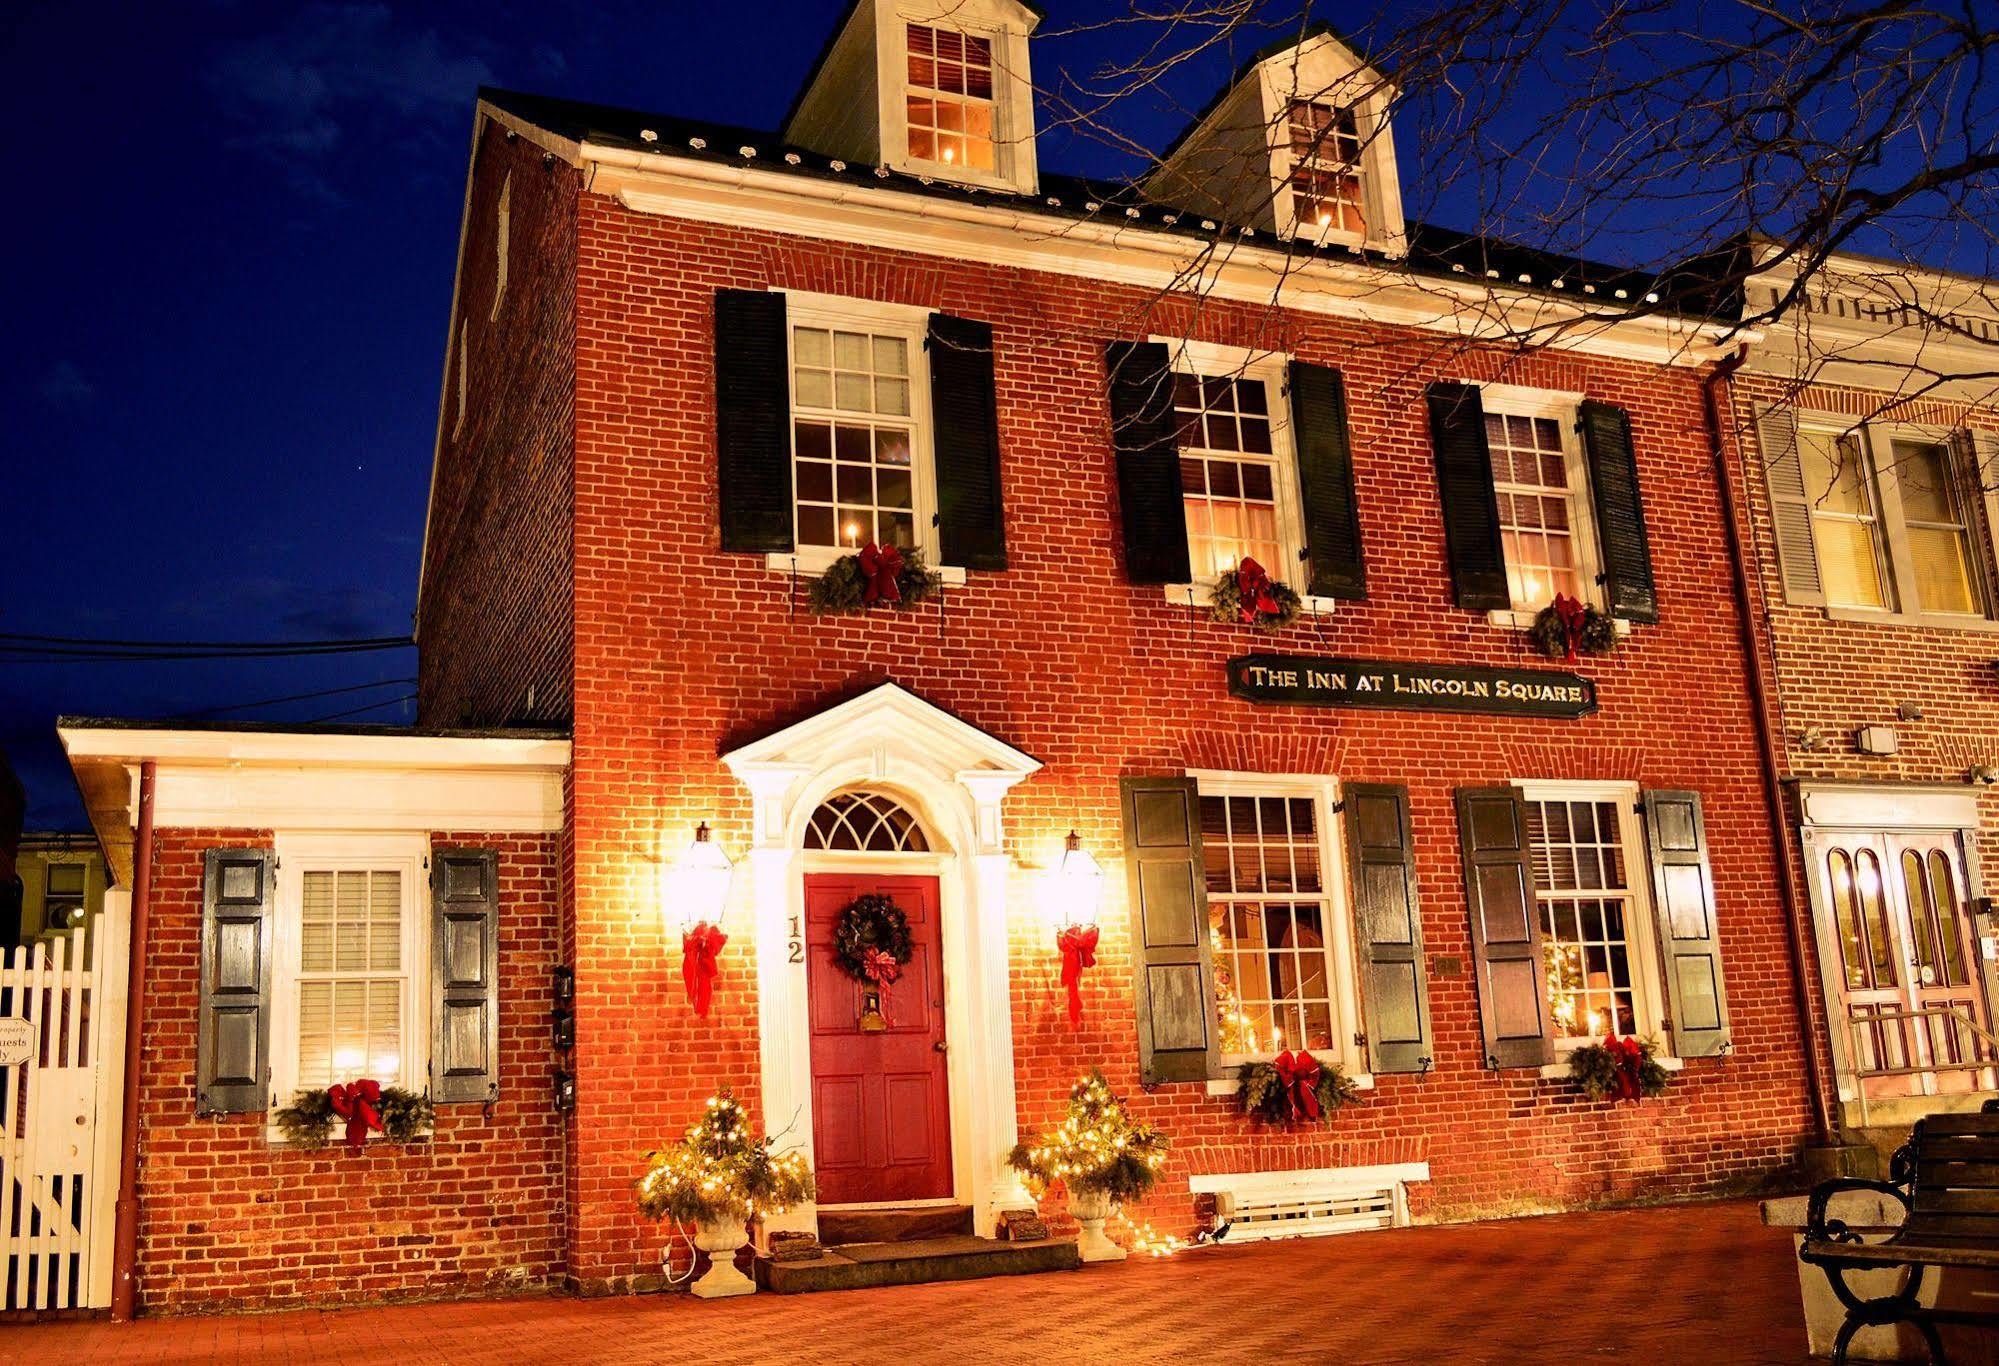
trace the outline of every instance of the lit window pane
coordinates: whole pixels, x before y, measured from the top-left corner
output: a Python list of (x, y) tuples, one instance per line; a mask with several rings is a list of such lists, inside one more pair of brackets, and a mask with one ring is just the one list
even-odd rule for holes
[(1224, 1053), (1265, 1057), (1287, 1048), (1325, 1049), (1334, 1045), (1333, 1010), (1326, 927), (1331, 914), (1321, 894), (1316, 804), (1304, 798), (1201, 796), (1200, 809), (1206, 881), (1210, 895), (1210, 930), (1217, 1018)]
[(799, 545), (847, 549), (876, 540), (914, 547), (914, 502), (909, 339), (902, 336), (849, 331), (799, 329), (795, 334), (795, 355), (819, 360), (827, 369), (799, 367), (794, 370), (794, 444), (797, 541)]
[(1571, 506), (1577, 491), (1572, 486), (1559, 424), (1550, 419), (1488, 411), (1484, 420), (1492, 461), (1512, 605), (1519, 611), (1537, 611), (1549, 605), (1558, 594), (1584, 601), (1583, 577), (1574, 540)]
[(1631, 1034), (1638, 1030), (1629, 934), (1632, 915), (1619, 816), (1613, 803), (1604, 802), (1531, 801), (1527, 804), (1528, 830), (1542, 917), (1544, 974), (1550, 1012), (1560, 1037), (1580, 1040)]
[(1275, 465), (1270, 453), (1266, 385), (1262, 380), (1213, 378), (1198, 381), (1182, 376), (1175, 389), (1176, 416), (1182, 432), (1181, 479), (1188, 527), (1191, 571), (1196, 580), (1208, 580), (1233, 570), (1246, 558), (1255, 558), (1274, 577), (1282, 578), (1287, 557), (1279, 539)]

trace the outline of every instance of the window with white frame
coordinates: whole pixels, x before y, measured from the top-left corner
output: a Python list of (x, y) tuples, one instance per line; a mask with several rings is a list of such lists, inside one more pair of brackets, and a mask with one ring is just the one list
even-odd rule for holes
[(1200, 806), (1215, 1006), (1222, 1053), (1231, 1060), (1271, 1056), (1286, 1049), (1332, 1050), (1343, 1036), (1341, 1024), (1351, 1009), (1336, 962), (1337, 930), (1326, 870), (1330, 864), (1323, 798), (1294, 789), (1213, 784), (1203, 779)]
[(1857, 434), (1799, 430), (1798, 451), (1827, 602), (1843, 607), (1889, 608), (1883, 560), (1884, 543), (1874, 479)]
[(1797, 443), (1814, 546), (1827, 605), (1919, 617), (1986, 617), (1991, 614), (1984, 548), (1985, 527), (1974, 479), (1952, 439), (1933, 432), (1882, 425), (1850, 426), (1829, 417), (1815, 423), (1807, 414), (1799, 424)]
[(1275, 577), (1286, 577), (1287, 570), (1278, 463), (1275, 456), (1270, 411), (1271, 385), (1259, 375), (1240, 373), (1215, 377), (1182, 372), (1175, 375), (1175, 407), (1181, 476), (1193, 577), (1202, 582), (1233, 570), (1243, 559), (1254, 558)]
[(916, 372), (922, 353), (922, 324), (862, 314), (849, 317), (821, 315), (793, 308), (791, 333), (794, 475), (797, 545), (840, 552), (873, 543), (910, 549), (918, 547), (931, 502), (921, 428), (924, 405)]
[(1521, 613), (1537, 613), (1562, 595), (1588, 603), (1595, 597), (1595, 557), (1586, 476), (1574, 427), (1575, 403), (1557, 396), (1489, 387), (1484, 398), (1484, 416), (1512, 608)]
[(908, 60), (906, 103), (908, 151), (912, 158), (945, 166), (992, 173), (996, 163), (996, 118), (992, 40), (988, 37), (912, 22), (905, 25)]
[(427, 844), (419, 837), (288, 837), (279, 839), (280, 870), (276, 903), (272, 1086), (281, 1106), (300, 1090), (315, 1090), (363, 1077), (420, 1091), (428, 1085), (426, 885)]
[(51, 932), (78, 928), (85, 923), (87, 901), (88, 867), (84, 863), (51, 861), (44, 867), (43, 929)]
[(1302, 232), (1327, 231), (1361, 239), (1366, 233), (1361, 166), (1362, 142), (1357, 110), (1313, 100), (1292, 100), (1288, 107), (1287, 133), (1292, 161), (1288, 182), (1294, 221)]
[(1657, 1032), (1661, 1020), (1651, 983), (1653, 946), (1649, 898), (1641, 884), (1645, 864), (1636, 839), (1635, 792), (1529, 787), (1525, 792), (1528, 834), (1541, 918), (1546, 993), (1558, 1043), (1573, 1045), (1612, 1036), (1642, 1036)]

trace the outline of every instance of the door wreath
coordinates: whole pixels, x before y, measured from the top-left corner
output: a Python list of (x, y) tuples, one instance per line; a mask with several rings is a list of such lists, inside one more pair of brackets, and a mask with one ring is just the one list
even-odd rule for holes
[(858, 897), (842, 909), (833, 931), (834, 961), (843, 973), (864, 986), (861, 1028), (872, 1033), (887, 1028), (888, 1021), (882, 1004), (889, 988), (900, 978), (901, 969), (913, 958), (913, 940), (905, 913), (887, 896), (871, 893)]

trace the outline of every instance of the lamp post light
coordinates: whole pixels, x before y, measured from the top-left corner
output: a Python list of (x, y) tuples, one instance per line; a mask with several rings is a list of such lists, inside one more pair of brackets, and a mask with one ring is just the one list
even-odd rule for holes
[(1098, 912), (1102, 892), (1103, 872), (1095, 858), (1083, 845), (1078, 833), (1072, 829), (1065, 841), (1064, 851), (1050, 875), (1050, 891), (1057, 920), (1057, 946), (1062, 955), (1061, 981), (1067, 993), (1069, 1018), (1072, 1029), (1081, 1027), (1082, 1014), (1080, 984), (1084, 970), (1094, 966), (1099, 937)]
[(695, 1015), (705, 1018), (711, 1005), (714, 981), (719, 974), (718, 957), (728, 938), (720, 928), (734, 871), (730, 860), (713, 838), (708, 824), (703, 820), (673, 866), (664, 912), (679, 921), (683, 945), (683, 980)]

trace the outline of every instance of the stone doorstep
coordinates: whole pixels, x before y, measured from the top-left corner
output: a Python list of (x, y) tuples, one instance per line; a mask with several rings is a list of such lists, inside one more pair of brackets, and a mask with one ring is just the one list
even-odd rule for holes
[(808, 1293), (1074, 1270), (1081, 1265), (1076, 1243), (1068, 1238), (1013, 1243), (968, 1236), (850, 1245), (826, 1249), (819, 1258), (781, 1263), (757, 1259), (755, 1277), (762, 1288), (778, 1294)]

